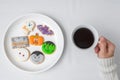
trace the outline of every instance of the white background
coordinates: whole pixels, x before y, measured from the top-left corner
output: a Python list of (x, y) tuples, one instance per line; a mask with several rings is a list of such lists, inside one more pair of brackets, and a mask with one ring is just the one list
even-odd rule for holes
[[(115, 58), (115, 62), (117, 63), (118, 67), (118, 75), (120, 75), (120, 47), (120, 0), (0, 0), (0, 51), (0, 80), (101, 80), (100, 76), (99, 75), (99, 70), (97, 64), (96, 54), (92, 51), (88, 53), (81, 52), (73, 43), (71, 34), (76, 27), (81, 24), (89, 24), (94, 26), (97, 30), (99, 34), (104, 36), (111, 40), (116, 45)], [(42, 13), (46, 15), (47, 15), (55, 20), (61, 27), (63, 31), (65, 39), (65, 46), (63, 54), (61, 58), (55, 66), (51, 69), (45, 72), (38, 74), (33, 74), (25, 73), (20, 71), (16, 68), (12, 66), (10, 62), (6, 59), (4, 50), (4, 46), (3, 44), (5, 32), (7, 28), (7, 25), (15, 18), (24, 14), (30, 13), (33, 12)]]

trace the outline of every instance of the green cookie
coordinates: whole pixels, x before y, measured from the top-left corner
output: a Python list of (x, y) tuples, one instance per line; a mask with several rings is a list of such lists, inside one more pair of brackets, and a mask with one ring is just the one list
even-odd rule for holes
[(56, 47), (56, 46), (53, 42), (49, 41), (47, 41), (43, 43), (42, 47), (42, 51), (47, 54), (51, 54), (55, 51)]

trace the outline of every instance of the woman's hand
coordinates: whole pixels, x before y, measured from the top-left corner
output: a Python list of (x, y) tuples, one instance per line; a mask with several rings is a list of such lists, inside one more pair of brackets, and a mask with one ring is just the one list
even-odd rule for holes
[(115, 45), (111, 42), (105, 38), (104, 37), (100, 37), (99, 41), (96, 47), (95, 46), (95, 51), (97, 54), (99, 58), (109, 58), (114, 56)]

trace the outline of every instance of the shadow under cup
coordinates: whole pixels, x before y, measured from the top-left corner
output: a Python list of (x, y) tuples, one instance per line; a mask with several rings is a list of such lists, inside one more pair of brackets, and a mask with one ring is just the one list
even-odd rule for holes
[(93, 48), (92, 49), (97, 45), (98, 41), (98, 33), (95, 28), (89, 25), (80, 25), (80, 27), (79, 25), (77, 29), (75, 29), (75, 31), (73, 33), (73, 41), (74, 43), (78, 48), (84, 50), (89, 49)]

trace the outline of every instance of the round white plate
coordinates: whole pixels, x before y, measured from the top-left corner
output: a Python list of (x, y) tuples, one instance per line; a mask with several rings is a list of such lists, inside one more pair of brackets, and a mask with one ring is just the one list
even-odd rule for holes
[[(20, 69), (24, 71), (31, 72), (41, 72), (45, 71), (49, 69), (56, 64), (60, 57), (61, 57), (64, 47), (64, 39), (63, 34), (59, 26), (55, 21), (48, 17), (44, 15), (35, 13), (33, 13), (31, 14), (25, 15), (20, 17), (16, 19), (12, 22), (10, 23), (12, 24), (8, 25), (8, 28), (5, 35), (4, 42), (4, 47), (6, 54), (7, 57), (10, 62), (14, 65)], [(50, 55), (44, 54), (45, 55), (45, 59), (43, 63), (39, 64), (35, 64), (30, 61), (30, 59), (27, 60), (29, 61), (21, 62), (17, 61), (15, 58), (15, 50), (17, 49), (13, 49), (12, 46), (12, 42), (11, 40), (13, 37), (26, 36), (23, 32), (21, 27), (23, 26), (23, 23), (26, 23), (24, 22), (28, 20), (33, 20), (36, 24), (37, 25), (44, 24), (42, 25), (47, 25), (54, 33), (54, 35), (48, 36), (49, 35), (44, 35), (35, 27), (34, 31), (32, 31), (28, 36), (36, 34), (34, 33), (39, 33), (39, 35), (44, 37), (45, 41), (51, 41), (55, 43), (56, 47), (56, 49), (54, 53)], [(29, 49), (30, 53), (34, 51), (40, 51), (42, 52), (41, 46), (33, 46), (29, 45), (31, 46), (27, 47)]]

